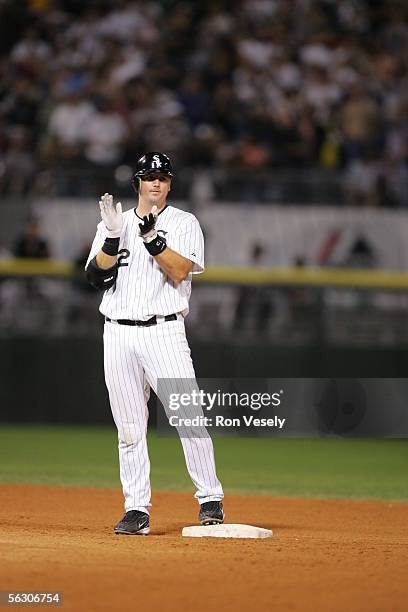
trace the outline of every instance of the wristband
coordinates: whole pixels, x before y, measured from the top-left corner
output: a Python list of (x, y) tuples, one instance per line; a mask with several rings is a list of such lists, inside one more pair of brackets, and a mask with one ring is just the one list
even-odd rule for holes
[(113, 238), (107, 237), (103, 245), (101, 250), (106, 254), (110, 256), (115, 256), (118, 254), (120, 238)]
[(152, 256), (155, 256), (163, 252), (167, 247), (166, 240), (161, 236), (157, 235), (154, 239), (149, 242), (144, 242), (144, 245), (148, 251)]

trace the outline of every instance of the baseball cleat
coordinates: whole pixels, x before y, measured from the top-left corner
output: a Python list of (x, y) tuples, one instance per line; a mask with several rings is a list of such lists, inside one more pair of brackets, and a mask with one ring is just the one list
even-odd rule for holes
[(214, 525), (223, 523), (225, 515), (224, 514), (223, 505), (221, 501), (212, 501), (201, 504), (199, 514), (199, 520), (202, 525)]
[(117, 534), (136, 535), (146, 535), (150, 532), (149, 521), (149, 515), (143, 512), (135, 510), (132, 510), (127, 512), (121, 520), (117, 524), (114, 528), (114, 532)]

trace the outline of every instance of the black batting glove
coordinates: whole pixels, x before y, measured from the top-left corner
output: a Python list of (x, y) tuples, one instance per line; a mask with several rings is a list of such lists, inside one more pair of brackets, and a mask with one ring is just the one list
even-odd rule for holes
[(139, 223), (139, 234), (142, 238), (145, 246), (149, 253), (154, 256), (162, 252), (167, 246), (165, 238), (161, 236), (159, 236), (155, 227), (158, 215), (157, 212), (157, 206), (153, 206), (151, 213), (143, 217), (143, 223)]
[(155, 227), (158, 215), (157, 212), (157, 206), (153, 206), (152, 210), (150, 214), (143, 217), (143, 223), (139, 223), (140, 232), (139, 233), (142, 238), (145, 242), (149, 242), (155, 238), (156, 238), (157, 234)]

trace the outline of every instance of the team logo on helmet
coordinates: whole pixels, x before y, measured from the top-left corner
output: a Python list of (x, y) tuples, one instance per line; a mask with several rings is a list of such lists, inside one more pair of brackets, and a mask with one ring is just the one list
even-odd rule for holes
[(162, 165), (162, 163), (158, 155), (154, 154), (156, 155), (153, 155), (152, 168), (160, 168)]

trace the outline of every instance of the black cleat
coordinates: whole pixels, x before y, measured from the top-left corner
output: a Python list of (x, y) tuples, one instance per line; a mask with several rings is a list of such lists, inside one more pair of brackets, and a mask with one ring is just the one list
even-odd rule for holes
[(202, 525), (211, 525), (222, 524), (224, 521), (224, 514), (223, 505), (221, 501), (212, 501), (201, 504), (199, 514), (199, 520)]
[(114, 532), (117, 534), (138, 535), (146, 535), (150, 532), (149, 523), (149, 515), (143, 512), (135, 510), (132, 510), (127, 512), (121, 520), (117, 524), (114, 528)]

